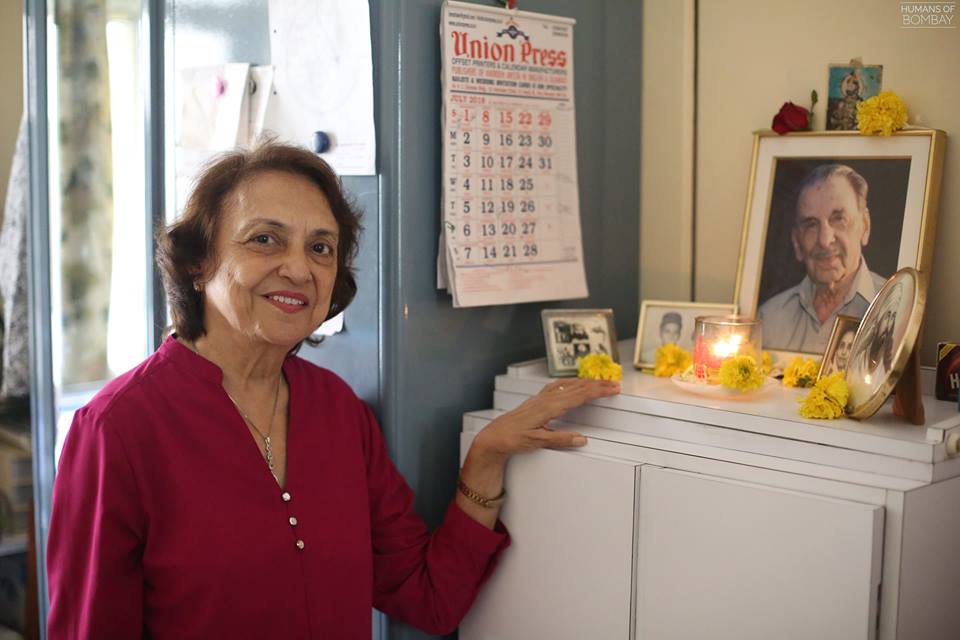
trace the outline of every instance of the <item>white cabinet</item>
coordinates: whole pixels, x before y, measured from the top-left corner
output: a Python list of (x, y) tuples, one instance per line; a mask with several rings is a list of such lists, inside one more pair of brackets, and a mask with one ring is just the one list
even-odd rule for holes
[(461, 637), (488, 638), (542, 638), (580, 640), (587, 638), (627, 638), (632, 627), (635, 509), (640, 466), (635, 463), (547, 450), (540, 455), (521, 458), (510, 464), (508, 475), (510, 500), (504, 505), (501, 518), (510, 522), (512, 542), (469, 617), (461, 627)]
[(880, 507), (668, 469), (644, 467), (640, 496), (640, 517), (638, 541), (637, 637), (644, 638), (675, 639), (702, 638), (738, 640), (746, 638), (845, 640), (870, 638), (875, 627), (882, 540), (883, 511)]
[[(508, 499), (501, 515), (514, 541), (461, 627), (462, 640), (506, 640), (534, 638), (714, 639), (765, 640), (772, 638), (952, 640), (960, 635), (960, 464), (945, 443), (960, 430), (956, 407), (924, 397), (928, 424), (919, 428), (897, 421), (886, 406), (871, 422), (803, 420), (796, 413), (797, 391), (777, 388), (751, 401), (703, 400), (675, 388), (670, 382), (625, 369), (622, 395), (598, 401), (568, 414), (559, 428), (574, 428), (588, 436), (588, 446), (575, 451), (544, 451), (512, 459), (507, 476)], [(514, 366), (497, 378), (493, 409), (464, 416), (462, 454), (477, 431), (502, 412), (515, 407), (549, 380), (542, 360)], [(622, 353), (634, 352), (630, 343), (619, 345)]]

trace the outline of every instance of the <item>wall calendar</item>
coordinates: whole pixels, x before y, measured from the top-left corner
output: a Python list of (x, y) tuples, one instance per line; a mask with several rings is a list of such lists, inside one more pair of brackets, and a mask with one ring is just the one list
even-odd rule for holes
[(573, 19), (450, 1), (443, 4), (440, 30), (442, 49), (442, 229), (438, 262), (438, 286), (450, 290), (455, 308), (587, 297), (582, 251), (576, 158), (573, 58)]

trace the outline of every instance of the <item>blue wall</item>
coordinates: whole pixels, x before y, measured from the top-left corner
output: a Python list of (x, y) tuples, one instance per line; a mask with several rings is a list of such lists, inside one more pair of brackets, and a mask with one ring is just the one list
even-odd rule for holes
[[(575, 68), (580, 204), (588, 284), (591, 295), (588, 300), (453, 310), (449, 296), (435, 289), (440, 187), (440, 71), (439, 34), (440, 0), (405, 0), (372, 4), (378, 108), (379, 171), (381, 175), (382, 379), (380, 414), (394, 459), (416, 492), (418, 508), (431, 525), (436, 524), (453, 493), (457, 469), (458, 436), (462, 412), (492, 406), (492, 379), (510, 363), (544, 355), (539, 312), (544, 307), (613, 307), (620, 337), (634, 336), (638, 311), (641, 3), (628, 1), (523, 0), (521, 9), (575, 18)], [(390, 638), (423, 638), (422, 634), (394, 622)]]
[(640, 5), (634, 2), (525, 1), (521, 9), (575, 17), (575, 66), (580, 207), (590, 299), (453, 310), (449, 296), (435, 289), (435, 266), (439, 228), (440, 163), (439, 0), (406, 0), (374, 5), (380, 157), (384, 347), (382, 409), (389, 440), (401, 468), (419, 492), (424, 515), (435, 522), (452, 490), (456, 467), (455, 446), (462, 411), (491, 406), (492, 378), (511, 362), (544, 355), (539, 316), (541, 308), (559, 306), (614, 307), (619, 336), (634, 335), (638, 309), (640, 58)]

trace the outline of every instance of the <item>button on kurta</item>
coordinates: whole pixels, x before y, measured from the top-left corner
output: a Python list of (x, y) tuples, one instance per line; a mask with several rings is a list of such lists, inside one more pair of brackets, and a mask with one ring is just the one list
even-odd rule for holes
[(297, 517), (291, 516), (288, 521), (291, 526), (296, 526), (298, 523)]
[(291, 501), (292, 497), (290, 493), (288, 492), (283, 492), (281, 496), (281, 497), (284, 502), (288, 502)]
[(305, 546), (305, 544), (303, 540), (296, 540), (296, 545), (298, 549), (303, 550)]

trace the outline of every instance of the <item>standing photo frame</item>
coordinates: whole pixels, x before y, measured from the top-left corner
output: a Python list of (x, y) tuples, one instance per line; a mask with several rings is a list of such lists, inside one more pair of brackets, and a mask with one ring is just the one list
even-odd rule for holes
[(817, 379), (839, 372), (845, 372), (848, 365), (850, 355), (856, 334), (860, 324), (860, 318), (841, 314), (837, 316), (834, 325), (828, 345), (823, 355)]
[(927, 272), (931, 263), (946, 136), (940, 130), (907, 130), (888, 137), (864, 136), (855, 131), (799, 132), (780, 136), (772, 132), (756, 132), (734, 300), (743, 315), (755, 315), (763, 321), (764, 346), (779, 363), (797, 354), (819, 355), (825, 352), (837, 314), (862, 318), (873, 298), (890, 275), (907, 266)]
[(634, 360), (635, 369), (654, 367), (656, 350), (665, 343), (672, 342), (692, 353), (694, 342), (695, 319), (699, 316), (733, 315), (737, 310), (734, 304), (701, 303), (681, 301), (643, 300), (641, 304), (635, 347)]
[(549, 375), (553, 377), (577, 376), (577, 359), (592, 353), (607, 353), (615, 362), (619, 362), (613, 309), (543, 309), (541, 314)]
[(874, 299), (862, 320), (853, 344), (845, 376), (850, 392), (846, 410), (851, 418), (863, 420), (871, 417), (883, 404), (907, 371), (908, 363), (914, 351), (922, 322), (926, 299), (927, 279), (914, 268), (907, 267), (895, 273), (885, 284)]

